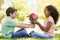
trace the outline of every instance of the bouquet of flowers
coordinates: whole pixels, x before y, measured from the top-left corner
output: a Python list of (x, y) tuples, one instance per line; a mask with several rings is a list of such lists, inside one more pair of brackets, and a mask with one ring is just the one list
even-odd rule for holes
[(34, 19), (38, 19), (38, 15), (34, 13), (31, 13), (29, 16), (29, 20), (30, 20), (32, 24)]

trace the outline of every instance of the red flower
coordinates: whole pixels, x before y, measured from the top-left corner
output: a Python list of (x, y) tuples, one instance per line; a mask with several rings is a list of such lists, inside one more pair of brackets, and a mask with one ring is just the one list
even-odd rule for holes
[(29, 15), (30, 19), (37, 19), (38, 17), (38, 15), (37, 15), (33, 13)]
[(33, 22), (33, 20), (38, 18), (38, 15), (34, 13), (31, 13), (29, 16), (29, 20), (30, 20), (32, 24)]

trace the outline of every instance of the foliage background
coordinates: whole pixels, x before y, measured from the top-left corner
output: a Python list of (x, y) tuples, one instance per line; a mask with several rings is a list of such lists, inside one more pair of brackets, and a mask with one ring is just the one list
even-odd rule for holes
[[(0, 23), (5, 16), (6, 16), (5, 12), (7, 8), (6, 6), (4, 6), (3, 6), (5, 3), (5, 1), (8, 3), (6, 5), (8, 4), (8, 7), (13, 7), (17, 9), (18, 10), (17, 13), (16, 20), (21, 22), (25, 21), (23, 20), (28, 16), (26, 15), (30, 15), (29, 14), (31, 10), (31, 9), (27, 4), (27, 0), (5, 0), (0, 0)], [(37, 10), (35, 11), (39, 14), (39, 18), (40, 20), (45, 18), (44, 13), (43, 15), (44, 11), (44, 8), (48, 5), (52, 5), (56, 7), (59, 13), (60, 13), (60, 0), (38, 0), (37, 6)], [(56, 24), (60, 26), (59, 23), (60, 25), (60, 21), (57, 21), (59, 22)], [(59, 19), (60, 20), (60, 16)], [(29, 2), (28, 1), (28, 3), (29, 3)]]

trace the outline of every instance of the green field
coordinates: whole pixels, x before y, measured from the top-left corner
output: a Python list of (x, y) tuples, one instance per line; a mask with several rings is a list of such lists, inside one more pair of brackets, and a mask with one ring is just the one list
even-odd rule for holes
[(53, 38), (48, 38), (50, 39), (44, 38), (37, 38), (33, 37), (27, 38), (12, 38), (14, 39), (10, 38), (2, 38), (2, 36), (0, 36), (0, 40), (60, 40), (60, 34), (55, 34), (55, 37)]

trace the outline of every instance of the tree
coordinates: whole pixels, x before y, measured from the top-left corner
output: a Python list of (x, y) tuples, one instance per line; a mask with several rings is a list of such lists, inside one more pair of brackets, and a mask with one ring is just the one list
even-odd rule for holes
[(2, 20), (5, 16), (3, 13), (2, 8), (1, 7), (4, 1), (5, 0), (0, 0), (0, 24)]
[(16, 16), (17, 14), (16, 18), (17, 20), (23, 22), (29, 11), (26, 10), (28, 9), (26, 5), (26, 0), (24, 1), (25, 0), (20, 0), (16, 1), (18, 0), (13, 0), (12, 3), (12, 7), (16, 8), (17, 9), (17, 13)]
[(0, 0), (0, 9), (1, 11), (1, 7), (4, 1), (5, 0)]

